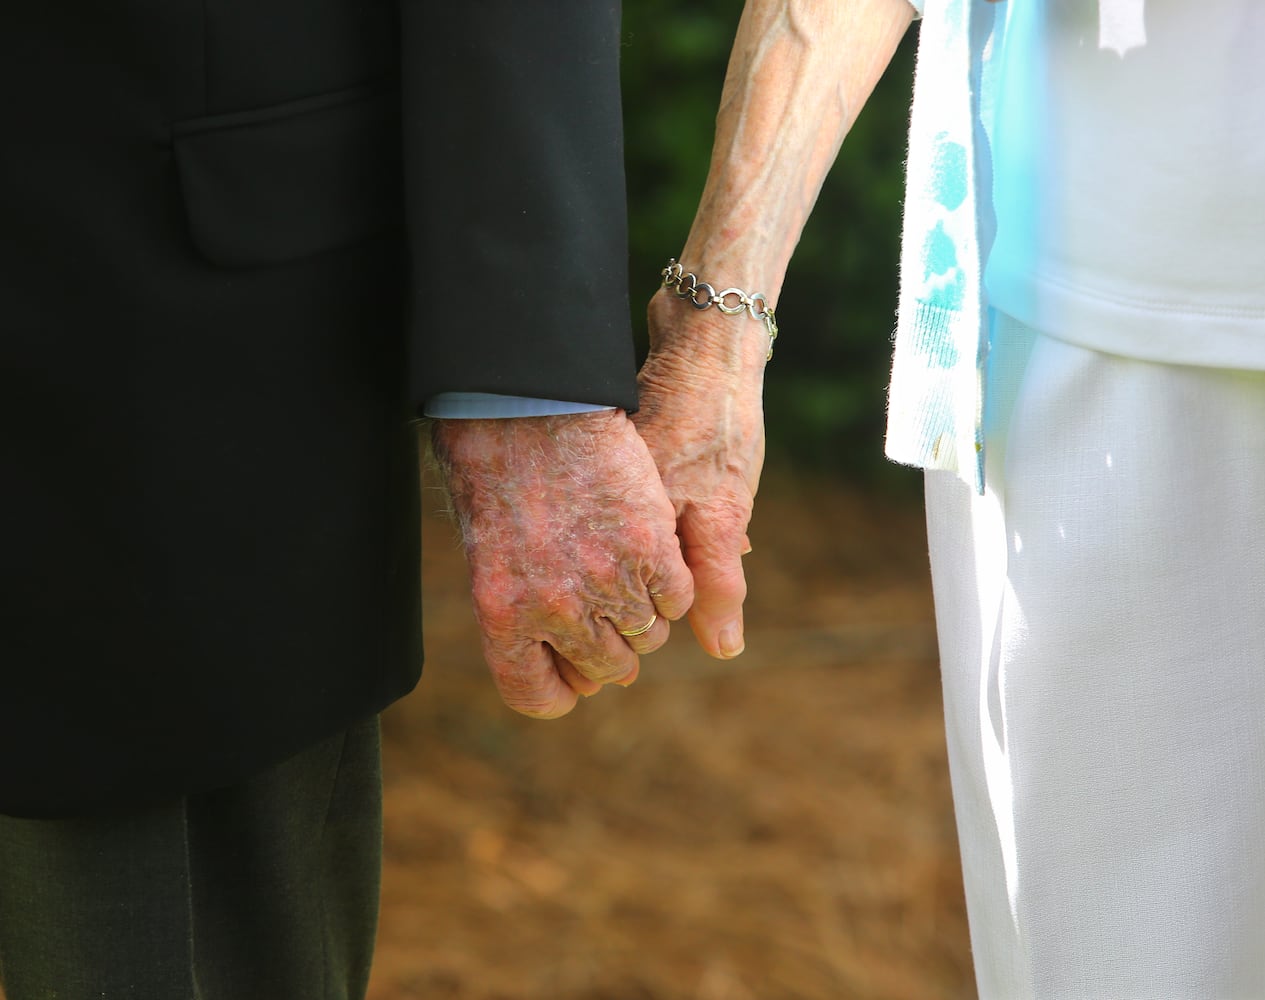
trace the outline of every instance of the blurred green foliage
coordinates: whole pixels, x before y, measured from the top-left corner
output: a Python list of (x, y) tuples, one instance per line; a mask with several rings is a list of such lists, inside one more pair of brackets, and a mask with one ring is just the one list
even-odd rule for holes
[[(885, 400), (897, 295), (897, 271), (904, 156), (916, 31), (910, 33), (847, 139), (793, 259), (777, 305), (782, 335), (766, 377), (765, 398), (770, 460), (789, 459), (801, 466), (862, 479), (874, 486), (910, 487), (918, 478), (887, 464), (881, 456)], [(683, 245), (706, 177), (715, 117), (730, 48), (742, 6), (740, 0), (625, 0), (623, 65), (628, 169), (633, 310), (645, 351), (644, 304), (657, 288), (659, 270)]]

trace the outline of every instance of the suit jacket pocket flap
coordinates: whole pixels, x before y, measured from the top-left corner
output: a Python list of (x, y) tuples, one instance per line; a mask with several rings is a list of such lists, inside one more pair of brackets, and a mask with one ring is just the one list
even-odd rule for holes
[(200, 252), (211, 262), (225, 267), (247, 267), (279, 263), (358, 242), (401, 221), (398, 94), (365, 87), (263, 109), (180, 122), (173, 127), (173, 145), (192, 237)]

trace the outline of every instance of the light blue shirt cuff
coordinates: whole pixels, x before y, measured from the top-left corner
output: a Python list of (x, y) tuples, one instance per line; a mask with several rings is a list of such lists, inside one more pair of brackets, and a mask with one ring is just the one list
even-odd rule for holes
[(431, 397), (424, 406), (425, 416), (442, 419), (481, 419), (531, 417), (573, 414), (613, 410), (614, 406), (475, 392), (444, 392)]

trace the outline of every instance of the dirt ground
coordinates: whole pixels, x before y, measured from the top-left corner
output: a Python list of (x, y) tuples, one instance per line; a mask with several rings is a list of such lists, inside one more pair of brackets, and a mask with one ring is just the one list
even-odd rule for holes
[(782, 472), (766, 475), (751, 532), (746, 653), (734, 663), (711, 662), (697, 651), (686, 626), (676, 628), (667, 648), (646, 659), (634, 687), (604, 692), (561, 721), (525, 720), (502, 708), (481, 663), (453, 529), (436, 512), (426, 515), (427, 665), (422, 687), (385, 717), (387, 842), (381, 934), (370, 1000), (957, 1000), (973, 994), (955, 834), (951, 814), (922, 519), (917, 505), (863, 497), (847, 488)]

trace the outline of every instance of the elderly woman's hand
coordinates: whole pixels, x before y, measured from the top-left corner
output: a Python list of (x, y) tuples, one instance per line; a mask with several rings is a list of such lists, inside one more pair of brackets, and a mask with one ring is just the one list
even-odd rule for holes
[[(795, 0), (746, 0), (735, 39), (718, 114), (712, 160), (697, 215), (680, 255), (681, 264), (721, 290), (734, 286), (770, 294), (775, 304), (788, 262), (839, 146), (915, 15), (907, 0), (851, 0), (817, 4)], [(715, 308), (700, 309), (666, 291), (659, 291), (649, 306), (651, 353), (641, 373), (641, 410), (633, 419), (654, 458), (677, 515), (677, 534), (694, 581), (695, 599), (688, 617), (701, 645), (711, 655), (730, 658), (743, 649), (742, 605), (747, 591), (740, 557), (749, 547), (746, 533), (764, 455), (762, 387), (769, 340), (764, 325), (746, 314), (726, 315)]]
[(747, 591), (741, 558), (750, 547), (747, 532), (764, 456), (762, 389), (768, 342), (764, 326), (744, 314), (728, 316), (713, 308), (702, 312), (664, 290), (653, 298), (648, 309), (651, 351), (639, 377), (641, 410), (632, 418), (654, 459), (677, 516), (677, 530), (685, 561), (694, 577), (694, 602), (688, 617), (702, 648), (713, 657), (731, 658), (744, 648), (742, 607)]

